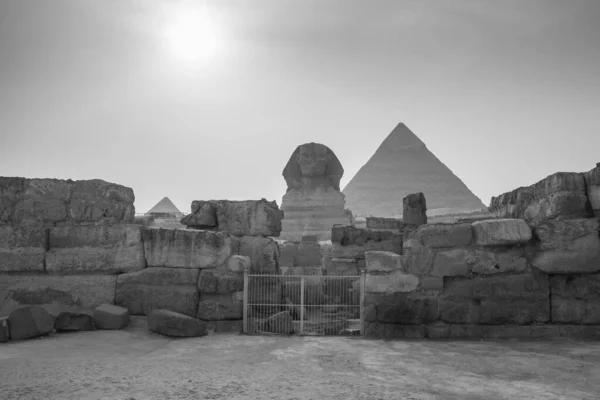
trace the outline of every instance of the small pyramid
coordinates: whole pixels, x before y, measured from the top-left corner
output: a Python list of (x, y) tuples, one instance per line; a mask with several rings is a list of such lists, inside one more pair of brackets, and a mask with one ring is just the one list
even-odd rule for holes
[(168, 197), (165, 197), (157, 203), (153, 208), (149, 210), (146, 214), (182, 214), (178, 209)]
[(402, 217), (402, 200), (409, 194), (423, 192), (427, 201), (428, 215), (438, 215), (467, 212), (484, 209), (485, 205), (455, 174), (427, 149), (426, 145), (403, 123), (399, 123), (378, 148), (376, 152), (351, 180), (343, 190), (346, 200), (346, 206), (357, 216), (371, 216), (397, 218)]

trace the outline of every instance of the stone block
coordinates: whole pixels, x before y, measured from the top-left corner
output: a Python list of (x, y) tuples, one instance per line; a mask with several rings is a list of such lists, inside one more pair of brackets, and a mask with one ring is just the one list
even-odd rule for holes
[(393, 324), (371, 323), (365, 323), (365, 337), (382, 338), (422, 339), (426, 337), (427, 333), (425, 326), (421, 325), (409, 325)]
[(266, 331), (272, 333), (287, 334), (291, 334), (293, 331), (293, 321), (292, 317), (288, 311), (282, 311), (267, 318), (265, 322), (266, 322)]
[(250, 257), (237, 255), (233, 255), (228, 259), (227, 263), (227, 267), (229, 271), (239, 274), (243, 274), (246, 270), (250, 271), (251, 263)]
[(57, 316), (54, 322), (54, 329), (59, 332), (68, 331), (90, 331), (95, 329), (95, 324), (92, 312), (82, 311), (62, 311)]
[(118, 275), (116, 286), (115, 303), (130, 310), (132, 315), (147, 315), (154, 309), (165, 309), (191, 316), (195, 316), (197, 304), (199, 300), (198, 285), (199, 270), (192, 268), (166, 268), (150, 267), (136, 272)]
[(369, 251), (365, 253), (366, 261), (366, 265), (367, 273), (380, 272), (390, 272), (398, 270), (400, 271), (407, 272), (403, 267), (402, 256), (395, 253), (390, 252), (378, 251)]
[(391, 296), (381, 297), (375, 306), (376, 310), (376, 320), (381, 323), (411, 325), (426, 324), (436, 321), (439, 317), (438, 301), (437, 296), (433, 296), (416, 293), (398, 293)]
[(12, 211), (12, 215), (9, 221), (14, 225), (51, 226), (59, 222), (65, 222), (70, 220), (68, 203), (71, 196), (73, 182), (69, 181), (54, 179), (23, 179), (21, 182), (15, 181), (8, 183), (20, 186), (22, 190), (11, 193), (17, 195), (10, 200), (13, 206), (11, 210), (5, 210), (6, 213)]
[(234, 254), (238, 244), (236, 239), (225, 233), (219, 232), (178, 229), (165, 229), (143, 228), (142, 233), (147, 267), (194, 268), (213, 268), (225, 265), (229, 257)]
[(104, 304), (95, 308), (93, 312), (93, 316), (95, 324), (98, 329), (115, 330), (124, 329), (129, 324), (129, 311), (125, 308), (109, 304)]
[(243, 290), (244, 282), (244, 278), (243, 274), (235, 273), (226, 270), (216, 269), (206, 269), (201, 271), (198, 282), (198, 290), (203, 293), (221, 293), (221, 294), (237, 292)]
[(108, 224), (123, 223), (132, 223), (134, 219), (135, 213), (134, 203), (135, 197), (132, 189), (124, 186), (97, 179), (92, 180), (73, 181), (69, 206), (69, 214), (75, 223), (82, 223), (99, 222)]
[(499, 218), (522, 218), (528, 221), (543, 219), (562, 219), (585, 218), (592, 216), (586, 193), (584, 174), (576, 173), (565, 173), (561, 172), (553, 174), (529, 187), (522, 187), (492, 198), (489, 209)]
[(471, 245), (473, 238), (472, 228), (470, 224), (464, 223), (460, 224), (441, 224), (423, 225), (412, 231), (407, 234), (407, 240), (413, 240), (417, 241), (423, 246), (431, 248), (439, 248), (465, 246)]
[(473, 251), (462, 249), (454, 249), (437, 253), (433, 262), (433, 269), (430, 275), (442, 278), (445, 276), (467, 276), (470, 272), (470, 262), (473, 256)]
[(54, 330), (54, 319), (45, 309), (39, 306), (24, 306), (26, 307), (21, 307), (11, 312), (8, 318), (9, 322), (10, 336), (11, 340), (22, 340), (45, 335), (52, 333)]
[(243, 298), (235, 294), (202, 294), (198, 305), (196, 317), (205, 321), (228, 320), (239, 320), (243, 318)]
[(402, 220), (393, 218), (373, 217), (366, 217), (366, 228), (369, 229), (387, 230), (396, 231), (402, 231), (404, 228), (404, 224)]
[(182, 314), (168, 310), (156, 309), (150, 312), (147, 319), (147, 327), (149, 331), (165, 336), (180, 337), (197, 337), (207, 335), (207, 325), (204, 321)]
[(470, 266), (471, 271), (476, 274), (489, 275), (500, 273), (508, 273), (506, 272), (517, 273), (524, 272), (527, 267), (527, 262), (522, 248), (517, 247), (506, 251), (496, 252), (485, 250), (475, 250), (467, 261)]
[(515, 275), (500, 275), (484, 276), (471, 279), (457, 279), (446, 281), (444, 285), (444, 292), (439, 296), (440, 317), (445, 322), (459, 324), (483, 324), (498, 325), (515, 324), (519, 325), (549, 321), (550, 315), (549, 284), (548, 276), (536, 271), (530, 273)]
[(449, 337), (450, 333), (450, 325), (439, 322), (435, 322), (437, 323), (428, 324), (425, 326), (427, 338), (434, 339), (444, 339)]
[(244, 236), (239, 239), (239, 247), (238, 254), (249, 257), (251, 261), (250, 273), (268, 273), (279, 274), (279, 255), (280, 257), (279, 247), (273, 239), (264, 237), (248, 236)]
[(493, 219), (491, 220), (477, 221), (472, 224), (474, 235), (474, 244), (480, 246), (500, 246), (522, 244), (527, 243), (532, 237), (532, 233), (531, 229), (523, 219)]
[(83, 308), (94, 308), (103, 303), (114, 303), (115, 293), (116, 276), (102, 275), (79, 275), (63, 276), (33, 275), (7, 275), (0, 278), (0, 315), (7, 315), (14, 309), (27, 305), (40, 305), (53, 315), (57, 315), (59, 311), (76, 310)]
[(448, 339), (478, 339), (482, 338), (482, 331), (480, 325), (475, 325), (465, 324), (467, 325), (459, 324), (449, 324)]
[(577, 219), (561, 221), (553, 220), (537, 221), (532, 224), (534, 233), (539, 239), (537, 253), (532, 262), (534, 266), (549, 274), (590, 273), (600, 271), (600, 248), (599, 225), (598, 219), (588, 218), (590, 219)]
[(6, 342), (10, 339), (9, 318), (7, 317), (0, 317), (0, 343), (2, 343)]
[(398, 292), (410, 292), (415, 290), (419, 284), (419, 279), (417, 276), (403, 273), (400, 269), (387, 274), (377, 275), (367, 274), (366, 279), (366, 292), (373, 293), (385, 293), (390, 294)]
[(24, 226), (20, 227), (0, 226), (0, 273), (5, 272), (44, 272), (44, 257), (47, 245), (47, 229), (40, 227), (30, 227)]
[(443, 278), (438, 277), (434, 276), (421, 276), (420, 279), (420, 289), (424, 291), (439, 291), (443, 290), (444, 284)]
[(484, 339), (531, 339), (531, 326), (527, 325), (480, 325), (481, 337)]
[[(325, 293), (326, 287), (325, 282), (315, 276), (314, 279), (305, 278), (304, 295), (304, 305), (319, 305), (325, 303)], [(283, 299), (282, 303), (287, 304), (286, 299), (295, 304), (300, 304), (301, 300), (301, 277), (294, 277), (287, 279), (281, 283), (281, 295)], [(249, 300), (250, 303), (259, 303), (256, 299), (256, 293), (251, 293)], [(252, 285), (252, 289), (260, 290), (260, 284)], [(269, 299), (269, 304), (276, 304), (277, 299)], [(261, 290), (264, 291), (270, 291), (270, 287), (277, 287), (274, 285)], [(269, 298), (265, 295), (263, 298)], [(275, 289), (276, 294), (277, 289)]]
[(551, 309), (552, 322), (556, 323), (571, 324), (600, 325), (600, 274), (588, 274), (584, 275), (554, 275), (550, 277), (551, 293)]
[(236, 236), (262, 236), (279, 237), (282, 227), (283, 213), (275, 201), (269, 202), (264, 199), (259, 200), (233, 201), (226, 200), (192, 201), (192, 213), (181, 220), (181, 223), (191, 228), (221, 231)]
[(427, 210), (425, 197), (423, 193), (419, 192), (419, 193), (410, 194), (403, 199), (403, 223), (407, 225), (422, 225), (427, 223), (426, 209)]
[(88, 273), (101, 274), (116, 274), (136, 271), (144, 268), (146, 264), (144, 256), (144, 250), (141, 237), (141, 226), (120, 224), (112, 226), (97, 225), (79, 226), (68, 226), (49, 228), (49, 250), (46, 254), (46, 271), (52, 274), (84, 274)]

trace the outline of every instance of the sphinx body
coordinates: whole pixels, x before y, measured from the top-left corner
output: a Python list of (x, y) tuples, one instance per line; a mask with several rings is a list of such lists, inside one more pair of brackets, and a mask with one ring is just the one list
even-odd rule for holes
[(352, 214), (345, 210), (345, 197), (338, 187), (344, 171), (340, 162), (331, 149), (324, 145), (316, 143), (308, 143), (298, 146), (290, 158), (283, 172), (287, 185), (287, 191), (283, 197), (281, 209), (284, 213), (281, 238), (290, 241), (299, 241), (304, 236), (316, 236), (319, 241), (331, 239), (331, 228), (335, 225), (352, 225)]

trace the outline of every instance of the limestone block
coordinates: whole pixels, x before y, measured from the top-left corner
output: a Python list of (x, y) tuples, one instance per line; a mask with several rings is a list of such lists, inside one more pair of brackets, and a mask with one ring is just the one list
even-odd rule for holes
[(424, 291), (439, 291), (443, 290), (444, 284), (443, 278), (434, 276), (421, 276), (420, 279), (420, 289)]
[(148, 330), (162, 335), (176, 337), (197, 337), (207, 335), (207, 325), (205, 322), (195, 318), (168, 310), (157, 309), (150, 312), (147, 321), (147, 326)]
[(41, 226), (52, 226), (58, 222), (69, 221), (69, 214), (68, 203), (71, 196), (72, 186), (72, 181), (67, 181), (55, 179), (26, 179), (21, 182), (22, 188), (18, 197), (13, 199), (14, 202), (11, 220), (13, 224)]
[(244, 282), (244, 274), (234, 273), (227, 270), (217, 269), (206, 269), (201, 271), (198, 282), (198, 290), (203, 293), (231, 293), (241, 291), (243, 290)]
[(8, 318), (9, 322), (10, 336), (11, 340), (23, 340), (49, 334), (54, 331), (54, 318), (43, 308), (39, 306), (24, 306), (26, 307), (21, 307), (11, 312)]
[(600, 271), (600, 250), (599, 223), (598, 219), (578, 219), (562, 221), (551, 220), (537, 221), (531, 224), (535, 234), (540, 240), (536, 255), (532, 262), (534, 266), (547, 273), (552, 274), (579, 273), (588, 273)]
[(63, 311), (59, 313), (54, 322), (54, 327), (56, 331), (90, 331), (95, 329), (95, 323), (93, 319), (93, 313), (84, 311)]
[(44, 257), (47, 245), (47, 232), (45, 228), (24, 226), (20, 227), (0, 226), (0, 272), (44, 272)]
[(586, 187), (586, 191), (588, 199), (596, 217), (600, 217), (600, 167), (599, 162), (595, 168), (583, 174)]
[(144, 250), (141, 235), (141, 226), (120, 224), (112, 226), (99, 225), (54, 227), (49, 229), (49, 250), (46, 254), (46, 271), (52, 274), (82, 274), (86, 273), (105, 274), (116, 274), (136, 271), (144, 268), (146, 264), (144, 256)]
[(377, 304), (375, 305), (376, 311), (376, 321), (382, 323), (395, 323), (407, 325), (415, 325), (428, 323), (436, 321), (439, 317), (438, 301), (437, 296), (433, 296), (416, 293), (397, 293), (391, 296), (380, 297)]
[(283, 217), (283, 213), (275, 201), (269, 202), (265, 199), (259, 200), (234, 201), (224, 200), (214, 200), (206, 201), (198, 200), (192, 202), (192, 213), (181, 220), (181, 223), (190, 228), (221, 231), (236, 236), (264, 236), (279, 237), (281, 230), (281, 221)]
[(470, 264), (470, 269), (473, 273), (487, 275), (510, 272), (515, 273), (525, 272), (527, 266), (527, 262), (524, 256), (524, 251), (520, 248), (515, 248), (508, 251), (499, 252), (495, 252), (477, 249), (471, 254), (471, 258), (467, 259), (467, 263)]
[(585, 218), (591, 216), (591, 212), (586, 194), (584, 175), (579, 173), (555, 173), (531, 186), (519, 188), (507, 193), (492, 198), (489, 209), (499, 218), (522, 218), (528, 221), (540, 219), (562, 219)]
[(552, 322), (556, 323), (573, 324), (600, 325), (600, 274), (586, 274), (584, 275), (552, 275), (550, 279), (551, 289)]
[(405, 225), (401, 219), (390, 218), (376, 217), (366, 217), (366, 228), (369, 229), (387, 230), (394, 231), (398, 231), (398, 232), (403, 230)]
[(442, 321), (459, 324), (525, 324), (548, 321), (550, 316), (549, 284), (548, 276), (533, 270), (532, 273), (515, 275), (497, 275), (467, 279), (456, 279), (445, 282), (443, 294), (439, 297), (440, 314)]
[(196, 317), (205, 321), (228, 320), (238, 320), (243, 318), (243, 298), (237, 294), (205, 294), (203, 293), (200, 298), (198, 305)]
[(293, 332), (293, 321), (292, 317), (288, 311), (283, 311), (273, 315), (266, 319), (266, 331), (271, 333), (290, 334)]
[(494, 219), (492, 220), (477, 221), (472, 224), (476, 246), (497, 246), (506, 245), (525, 244), (531, 239), (532, 235), (531, 229), (523, 219)]
[(419, 284), (419, 278), (414, 275), (406, 274), (401, 270), (397, 270), (390, 273), (379, 275), (366, 274), (366, 292), (375, 293), (383, 293), (410, 292), (415, 290)]
[(235, 273), (242, 274), (247, 270), (249, 271), (251, 266), (251, 261), (249, 257), (245, 256), (236, 255), (232, 255), (227, 262), (227, 269), (231, 272)]
[(2, 343), (6, 342), (10, 339), (9, 318), (7, 317), (0, 317), (0, 343)]
[(416, 240), (424, 246), (431, 248), (441, 248), (448, 247), (467, 246), (471, 244), (473, 236), (472, 229), (470, 224), (463, 223), (461, 224), (455, 224), (451, 225), (447, 224), (442, 224), (422, 225), (415, 230), (408, 232), (406, 240)]
[(427, 219), (426, 212), (427, 211), (426, 202), (424, 194), (420, 192), (420, 193), (411, 194), (407, 196), (403, 199), (403, 223), (409, 225), (421, 225), (427, 223)]
[(72, 190), (69, 205), (69, 210), (70, 216), (74, 222), (78, 223), (93, 222), (101, 222), (110, 224), (119, 223), (132, 223), (134, 219), (135, 213), (134, 203), (135, 197), (132, 189), (124, 186), (96, 179), (94, 180), (88, 180), (76, 181), (72, 183)]
[(199, 300), (198, 285), (199, 270), (192, 268), (169, 268), (149, 267), (137, 272), (122, 274), (117, 277), (115, 303), (130, 310), (131, 315), (147, 315), (154, 309), (165, 309), (191, 316), (195, 315), (197, 305)]
[(365, 253), (366, 259), (366, 265), (367, 273), (378, 272), (390, 272), (398, 270), (405, 272), (407, 272), (403, 269), (402, 256), (391, 252), (377, 251), (368, 251)]
[(441, 252), (437, 254), (434, 259), (432, 275), (437, 277), (452, 276), (467, 276), (470, 272), (470, 261), (473, 257), (473, 253), (471, 250), (459, 249), (454, 249)]
[(6, 315), (18, 307), (26, 305), (40, 305), (53, 315), (57, 315), (59, 311), (76, 310), (83, 308), (93, 308), (104, 303), (114, 303), (115, 293), (116, 276), (102, 275), (57, 276), (39, 275), (7, 275), (0, 278), (0, 315)]
[(124, 329), (129, 324), (129, 311), (125, 308), (109, 304), (104, 304), (94, 308), (93, 315), (94, 321), (98, 329), (115, 330)]
[(224, 265), (229, 257), (234, 254), (237, 243), (236, 239), (227, 234), (221, 232), (203, 231), (180, 229), (165, 229), (143, 228), (142, 233), (147, 267), (195, 268), (212, 268)]
[(251, 261), (250, 273), (255, 273), (259, 272), (264, 273), (268, 273), (279, 274), (279, 247), (275, 241), (270, 238), (251, 236), (246, 236), (239, 238), (239, 247), (238, 254), (249, 257)]

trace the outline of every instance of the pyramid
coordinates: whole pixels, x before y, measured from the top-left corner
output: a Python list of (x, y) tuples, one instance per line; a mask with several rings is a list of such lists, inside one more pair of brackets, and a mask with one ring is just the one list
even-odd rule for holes
[(402, 217), (402, 199), (409, 194), (421, 192), (425, 195), (428, 215), (441, 215), (455, 213), (464, 213), (482, 209), (486, 207), (455, 174), (428, 150), (425, 144), (401, 122), (388, 136), (369, 160), (357, 173), (343, 190), (346, 200), (346, 206), (357, 216), (370, 216), (396, 218)]
[(165, 197), (157, 203), (154, 207), (147, 212), (147, 214), (171, 214), (178, 215), (183, 214), (178, 209), (168, 197)]

